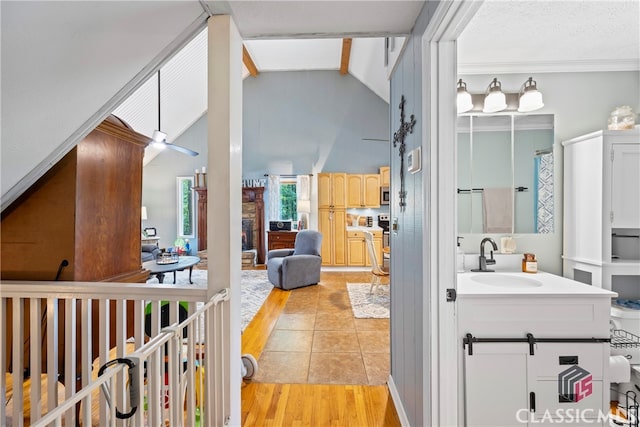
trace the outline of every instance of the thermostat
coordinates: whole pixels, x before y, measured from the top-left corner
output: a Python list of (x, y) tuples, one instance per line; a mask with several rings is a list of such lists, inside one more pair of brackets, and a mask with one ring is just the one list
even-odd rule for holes
[(421, 146), (412, 150), (408, 153), (407, 160), (407, 164), (408, 164), (407, 168), (408, 172), (415, 173), (421, 170)]

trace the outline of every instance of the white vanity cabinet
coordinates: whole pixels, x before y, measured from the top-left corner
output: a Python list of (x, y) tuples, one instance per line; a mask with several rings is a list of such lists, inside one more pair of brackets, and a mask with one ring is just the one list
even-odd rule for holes
[[(606, 422), (597, 418), (601, 411), (607, 414), (609, 406), (609, 335), (610, 303), (615, 293), (544, 272), (532, 274), (514, 272), (486, 273), (469, 272), (457, 274), (457, 319), (460, 356), (458, 360), (459, 372), (463, 373), (459, 378), (459, 416), (466, 427), (531, 426), (557, 425), (577, 414), (585, 419), (575, 425), (607, 426)], [(562, 397), (565, 390), (574, 391), (574, 396)]]
[(564, 152), (564, 223), (563, 276), (583, 282), (616, 291), (615, 281), (621, 280), (621, 296), (640, 299), (640, 128), (630, 130), (598, 131), (563, 142)]
[(570, 416), (580, 416), (586, 424), (603, 425), (598, 419), (600, 408), (607, 408), (608, 388), (603, 381), (607, 366), (603, 362), (609, 360), (609, 343), (535, 343), (531, 349), (528, 343), (479, 343), (473, 345), (472, 355), (466, 348), (464, 364), (466, 400), (465, 425), (469, 427), (509, 427), (517, 425), (539, 425), (545, 421), (557, 424)]

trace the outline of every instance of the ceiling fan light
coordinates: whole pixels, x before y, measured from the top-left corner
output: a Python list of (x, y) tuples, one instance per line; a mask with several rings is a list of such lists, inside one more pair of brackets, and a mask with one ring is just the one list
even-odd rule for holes
[(470, 93), (466, 89), (466, 84), (460, 79), (457, 84), (457, 110), (458, 114), (463, 113), (469, 111), (474, 108), (472, 101), (472, 97)]
[(159, 142), (162, 142), (166, 140), (166, 138), (167, 134), (163, 132), (158, 130), (154, 130), (152, 137), (153, 141), (161, 143)]
[(506, 95), (502, 92), (501, 87), (501, 83), (495, 77), (489, 85), (487, 89), (484, 101), (483, 112), (486, 113), (492, 113), (496, 112), (501, 111), (507, 108), (506, 99)]
[(532, 77), (530, 77), (523, 85), (520, 91), (519, 96), (519, 101), (518, 112), (529, 112), (537, 110), (544, 106), (543, 100), (541, 92), (537, 90), (537, 86), (535, 81), (533, 81)]

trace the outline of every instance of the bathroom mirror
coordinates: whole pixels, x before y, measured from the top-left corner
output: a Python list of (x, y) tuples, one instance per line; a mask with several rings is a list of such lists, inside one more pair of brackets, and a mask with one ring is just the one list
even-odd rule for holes
[[(495, 231), (487, 230), (487, 222), (484, 214), (485, 208), (491, 213), (492, 206), (485, 206), (485, 196), (492, 203), (490, 196), (496, 193), (495, 189), (514, 189), (511, 210), (500, 220), (510, 227), (501, 234), (522, 233), (552, 233), (554, 229), (554, 163), (553, 154), (554, 132), (554, 115), (535, 115), (501, 114), (497, 115), (466, 115), (458, 117), (457, 135), (458, 151), (458, 233), (490, 233)], [(485, 194), (485, 189), (494, 189)]]

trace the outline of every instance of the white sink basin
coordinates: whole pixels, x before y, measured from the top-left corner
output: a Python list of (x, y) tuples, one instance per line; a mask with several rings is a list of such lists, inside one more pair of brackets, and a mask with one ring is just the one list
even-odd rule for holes
[(482, 284), (503, 288), (534, 288), (542, 286), (542, 282), (532, 278), (524, 277), (515, 275), (495, 273), (479, 273), (470, 277), (471, 280)]

